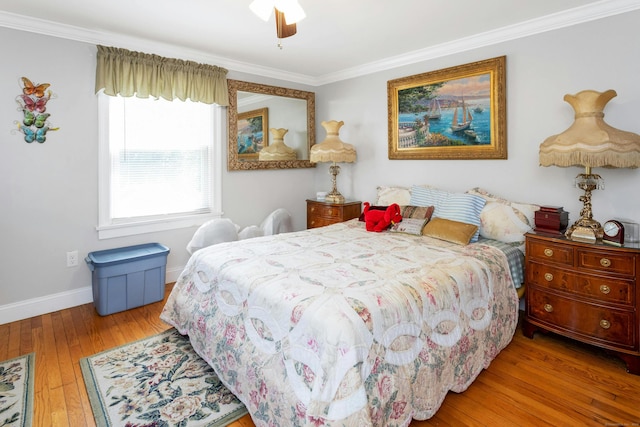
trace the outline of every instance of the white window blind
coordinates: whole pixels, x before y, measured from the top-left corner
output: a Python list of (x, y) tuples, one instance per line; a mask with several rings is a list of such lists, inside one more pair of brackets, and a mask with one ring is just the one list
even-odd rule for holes
[[(216, 172), (220, 165), (215, 160), (215, 141), (217, 136), (221, 140), (219, 129), (221, 123), (216, 123), (220, 107), (196, 102), (147, 98), (111, 96), (100, 94), (101, 111), (101, 137), (106, 147), (101, 147), (100, 198), (100, 221), (99, 230), (109, 230), (119, 226), (127, 227), (128, 231), (116, 235), (135, 234), (132, 225), (153, 222), (166, 222), (179, 218), (184, 223), (184, 217), (213, 214), (219, 211), (214, 185)], [(189, 221), (185, 226), (195, 224)]]

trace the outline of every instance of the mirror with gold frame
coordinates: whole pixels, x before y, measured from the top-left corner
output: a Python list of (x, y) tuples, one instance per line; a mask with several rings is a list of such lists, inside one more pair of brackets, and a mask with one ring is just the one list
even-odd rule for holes
[[(228, 119), (228, 170), (283, 169), (316, 167), (309, 160), (310, 147), (315, 143), (315, 94), (310, 92), (255, 83), (246, 82), (228, 79), (229, 96)], [(283, 128), (288, 130), (283, 143), (296, 150), (297, 160), (259, 160), (258, 154), (260, 149), (269, 146), (269, 128)], [(255, 125), (249, 130), (251, 124)]]

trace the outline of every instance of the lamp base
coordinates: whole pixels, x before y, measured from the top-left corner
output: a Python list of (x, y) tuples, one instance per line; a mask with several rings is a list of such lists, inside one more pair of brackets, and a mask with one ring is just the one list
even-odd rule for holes
[(598, 240), (601, 240), (604, 234), (601, 224), (593, 218), (592, 212), (591, 197), (592, 190), (598, 189), (604, 187), (602, 179), (599, 175), (591, 173), (591, 168), (586, 166), (586, 173), (577, 175), (575, 183), (577, 187), (585, 191), (584, 195), (579, 198), (583, 203), (583, 207), (580, 213), (581, 217), (565, 232), (565, 236), (571, 240), (589, 243), (594, 243)]
[(340, 171), (340, 166), (335, 163), (329, 168), (329, 172), (332, 176), (332, 190), (326, 196), (324, 200), (328, 202), (341, 204), (345, 202), (345, 199), (337, 189), (336, 181), (336, 177)]
[(565, 236), (571, 240), (589, 243), (594, 243), (598, 240), (602, 239), (603, 235), (603, 230), (601, 224), (597, 221), (587, 218), (581, 218), (566, 231)]
[(340, 193), (332, 194), (334, 193), (330, 193), (325, 197), (325, 201), (328, 202), (333, 203), (342, 204), (345, 202), (345, 198)]
[(566, 237), (571, 240), (576, 241), (587, 243), (595, 243), (597, 239), (594, 230), (590, 228), (586, 227), (580, 227), (582, 226), (574, 227), (572, 226), (565, 234)]

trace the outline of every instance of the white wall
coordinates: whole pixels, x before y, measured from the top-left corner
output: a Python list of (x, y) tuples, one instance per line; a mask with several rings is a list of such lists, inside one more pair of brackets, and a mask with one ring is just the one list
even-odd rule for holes
[[(582, 192), (572, 186), (575, 175), (585, 170), (577, 168), (539, 167), (538, 147), (545, 138), (563, 131), (573, 122), (574, 111), (562, 97), (587, 89), (602, 91), (613, 89), (619, 94), (605, 108), (605, 122), (620, 129), (640, 133), (640, 49), (637, 32), (640, 11), (625, 14), (442, 58), (325, 86), (317, 90), (317, 122), (332, 119), (345, 121), (340, 133), (341, 139), (357, 147), (358, 163), (343, 165), (337, 186), (345, 196), (365, 201), (375, 201), (375, 185), (394, 185), (431, 184), (448, 190), (461, 191), (478, 186), (512, 200), (562, 206), (568, 211), (572, 222), (578, 218), (582, 204), (578, 199)], [(394, 79), (495, 57), (506, 55), (507, 73), (507, 128), (508, 160), (389, 160), (387, 148), (387, 81)], [(594, 218), (602, 222), (613, 217), (625, 217), (640, 222), (639, 169), (593, 169), (605, 179), (606, 189), (593, 192)], [(326, 167), (319, 166), (315, 181), (318, 189), (327, 188)]]
[[(376, 185), (426, 183), (461, 192), (477, 185), (510, 199), (565, 207), (574, 221), (581, 207), (579, 191), (571, 186), (579, 168), (538, 167), (538, 146), (546, 137), (562, 132), (573, 122), (573, 109), (561, 99), (564, 95), (586, 89), (603, 90), (614, 89), (619, 93), (605, 108), (606, 122), (621, 129), (640, 133), (640, 122), (635, 118), (640, 112), (640, 51), (636, 28), (640, 13), (636, 11), (576, 26), (316, 88), (286, 83), (230, 71), (228, 78), (316, 91), (316, 141), (324, 140), (325, 133), (319, 123), (324, 120), (344, 120), (340, 138), (356, 146), (359, 161), (342, 166), (337, 188), (349, 198), (373, 202)], [(77, 249), (82, 257), (92, 251), (154, 241), (160, 242), (172, 248), (167, 265), (168, 275), (176, 276), (187, 260), (186, 244), (195, 229), (186, 229), (99, 241), (95, 229), (97, 218), (97, 106), (94, 94), (95, 47), (87, 44), (0, 28), (0, 118), (0, 234), (3, 243), (0, 249), (0, 324), (14, 320), (90, 301), (90, 271), (82, 263), (76, 268), (66, 268), (66, 251)], [(507, 55), (507, 128), (508, 160), (387, 160), (387, 80), (467, 63), (502, 55)], [(293, 213), (296, 230), (305, 228), (305, 199), (331, 186), (326, 164), (313, 169), (226, 172), (223, 176), (223, 211), (241, 226), (256, 224), (276, 207), (284, 207)], [(51, 123), (61, 127), (42, 144), (25, 144), (13, 123), (22, 117), (15, 100), (21, 89), (20, 76), (27, 76), (35, 82), (49, 82), (57, 98), (50, 100)], [(593, 192), (594, 217), (601, 221), (615, 216), (640, 220), (640, 202), (637, 198), (640, 170), (594, 170), (606, 179), (606, 190)]]
[[(89, 252), (149, 242), (159, 242), (171, 248), (167, 263), (167, 280), (174, 281), (189, 258), (185, 248), (196, 227), (115, 239), (98, 240), (96, 230), (98, 211), (97, 184), (97, 101), (94, 92), (95, 61), (96, 49), (93, 45), (4, 28), (0, 28), (0, 119), (0, 240), (0, 324), (91, 301), (91, 274), (83, 259)], [(295, 229), (306, 228), (306, 210), (305, 199), (315, 194), (312, 169), (289, 171), (226, 171), (226, 141), (223, 150), (223, 212), (240, 226), (258, 224), (273, 210), (282, 206), (292, 212)], [(23, 117), (15, 99), (22, 91), (21, 76), (26, 76), (35, 83), (50, 83), (55, 97), (48, 102), (49, 121), (60, 130), (48, 133), (46, 143), (26, 143), (15, 125)], [(230, 72), (227, 77), (306, 90), (312, 88), (249, 75)], [(66, 251), (78, 250), (81, 263), (76, 267), (66, 268)]]

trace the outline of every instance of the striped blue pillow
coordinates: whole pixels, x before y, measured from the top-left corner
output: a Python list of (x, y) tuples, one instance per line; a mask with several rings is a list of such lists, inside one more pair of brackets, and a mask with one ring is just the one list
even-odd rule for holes
[(420, 206), (435, 206), (433, 217), (437, 217), (466, 223), (476, 225), (478, 230), (471, 239), (471, 242), (476, 242), (479, 236), (480, 220), (480, 214), (486, 202), (484, 198), (476, 195), (461, 193), (452, 193), (447, 191), (419, 186), (412, 186), (411, 191), (411, 205)]
[(432, 206), (437, 210), (438, 206), (443, 204), (444, 200), (447, 198), (448, 192), (434, 188), (415, 185), (411, 187), (410, 205), (423, 207)]

